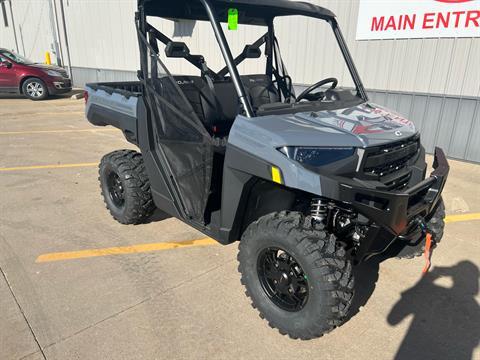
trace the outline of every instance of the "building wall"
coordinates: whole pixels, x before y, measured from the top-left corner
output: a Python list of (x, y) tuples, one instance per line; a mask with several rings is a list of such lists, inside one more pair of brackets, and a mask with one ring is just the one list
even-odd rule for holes
[(0, 46), (9, 44), (13, 44), (13, 50), (15, 47), (15, 43), (12, 28), (12, 23), (10, 13), (9, 4), (5, 2), (5, 7), (7, 18), (8, 23), (8, 27), (5, 27), (2, 12), (0, 7)]
[[(356, 41), (355, 37), (359, 0), (309, 0), (330, 9), (336, 14), (363, 82), (375, 102), (395, 109), (414, 120), (421, 131), (430, 152), (436, 144), (443, 146), (452, 157), (480, 162), (480, 65), (480, 38), (413, 39)], [(75, 84), (81, 87), (85, 82), (135, 79), (135, 72), (138, 68), (138, 48), (134, 24), (135, 0), (64, 0), (66, 20)], [(282, 22), (276, 30), (288, 70), (296, 83), (309, 84), (333, 73), (344, 86), (352, 85), (347, 70), (339, 60), (337, 50), (331, 36), (317, 26), (318, 21), (293, 18)], [(47, 13), (49, 0), (17, 0), (13, 2), (15, 20), (22, 28), (26, 55), (42, 62), (44, 51), (50, 49), (51, 33)], [(192, 36), (179, 36), (174, 39), (188, 43), (192, 53), (203, 53), (210, 67), (217, 70), (224, 66), (222, 58), (208, 23), (196, 23)], [(241, 27), (238, 31), (226, 31), (234, 55), (242, 50), (245, 43), (253, 42), (263, 33), (264, 29), (253, 27)], [(192, 66), (177, 59), (164, 59), (172, 73), (190, 74), (198, 72)], [(173, 38), (175, 28), (172, 21), (152, 19), (151, 23)], [(240, 71), (246, 73), (257, 73), (263, 71), (263, 65), (255, 61), (241, 66)], [(11, 42), (11, 36), (6, 35), (6, 31), (0, 24), (0, 42)], [(183, 34), (189, 31), (189, 24), (184, 24)], [(55, 0), (58, 8), (60, 0)], [(61, 39), (64, 48), (63, 34)]]
[[(20, 54), (37, 62), (43, 62), (45, 58), (45, 52), (50, 51), (53, 37), (50, 25), (49, 8), (49, 0), (33, 0), (29, 1), (25, 0), (13, 0), (12, 5), (19, 50)], [(9, 22), (9, 27), (4, 27), (3, 20), (0, 24), (0, 47), (17, 51), (16, 47), (11, 17), (8, 3), (6, 3), (7, 15)]]

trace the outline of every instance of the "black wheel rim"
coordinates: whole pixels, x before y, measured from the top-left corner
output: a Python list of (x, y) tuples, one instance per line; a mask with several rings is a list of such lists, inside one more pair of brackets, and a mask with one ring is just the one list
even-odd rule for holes
[(300, 311), (305, 305), (308, 299), (309, 289), (307, 278), (303, 270), (294, 257), (282, 249), (275, 247), (270, 247), (263, 250), (258, 256), (257, 269), (260, 282), (268, 298), (279, 307), (284, 310), (292, 312)]
[(117, 173), (113, 172), (110, 172), (107, 177), (107, 184), (109, 196), (111, 200), (115, 206), (121, 208), (125, 204), (124, 189), (121, 180)]

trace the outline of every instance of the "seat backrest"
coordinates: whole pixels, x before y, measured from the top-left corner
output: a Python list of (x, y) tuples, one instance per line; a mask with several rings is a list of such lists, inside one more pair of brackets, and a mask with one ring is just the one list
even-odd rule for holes
[(268, 104), (280, 101), (280, 96), (271, 79), (268, 75), (262, 74), (256, 75), (247, 75), (241, 76), (241, 79), (248, 94), (249, 94), (254, 110), (258, 109), (261, 105)]
[(221, 135), (228, 133), (239, 111), (239, 103), (237, 94), (234, 85), (231, 80), (219, 81), (214, 81), (215, 95), (212, 91), (205, 80), (198, 76), (174, 76), (175, 80), (186, 96), (194, 110), (209, 132)]
[[(184, 93), (198, 116), (208, 131), (211, 133), (219, 135), (227, 135), (234, 121), (240, 110), (240, 105), (237, 93), (234, 84), (230, 78), (223, 80), (217, 80), (213, 83), (215, 92), (213, 93), (205, 80), (199, 76), (174, 76), (175, 80)], [(260, 74), (261, 75), (249, 75), (241, 76), (242, 82), (255, 110), (262, 105), (281, 101), (277, 90), (268, 76)]]
[(200, 76), (174, 76), (174, 78), (180, 88), (183, 92), (190, 103), (193, 109), (206, 128), (210, 131), (213, 120), (216, 116), (215, 103), (215, 98), (205, 81)]
[(220, 118), (217, 120), (216, 125), (219, 131), (229, 131), (236, 117), (240, 111), (240, 104), (237, 92), (233, 83), (230, 79), (226, 80), (216, 81), (214, 83), (215, 95), (217, 99), (217, 105), (219, 109)]

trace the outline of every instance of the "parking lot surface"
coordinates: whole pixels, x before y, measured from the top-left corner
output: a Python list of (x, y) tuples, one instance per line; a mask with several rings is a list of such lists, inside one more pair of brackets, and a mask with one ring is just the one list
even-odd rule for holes
[(310, 341), (294, 341), (269, 328), (251, 307), (240, 284), (236, 258), (237, 244), (222, 246), (177, 220), (157, 212), (149, 224), (125, 226), (115, 222), (104, 207), (97, 179), (97, 165), (104, 154), (117, 149), (132, 148), (117, 129), (91, 127), (83, 115), (83, 100), (58, 98), (38, 103), (13, 96), (0, 98), (0, 321), (0, 359), (320, 359), (479, 359), (480, 315), (478, 284), (480, 259), (480, 166), (451, 160), (451, 172), (444, 194), (448, 217), (444, 239), (434, 253), (431, 274), (421, 277), (424, 259), (373, 261), (357, 268), (356, 289), (357, 293), (351, 321), (321, 338)]

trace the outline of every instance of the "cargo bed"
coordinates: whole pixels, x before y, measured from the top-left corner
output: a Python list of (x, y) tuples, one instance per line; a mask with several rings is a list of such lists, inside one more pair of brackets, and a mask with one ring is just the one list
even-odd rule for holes
[(138, 145), (137, 128), (137, 114), (138, 100), (141, 96), (141, 83), (138, 81), (130, 82), (115, 82), (93, 83), (86, 84), (85, 88), (87, 101), (85, 111), (86, 117), (91, 124), (98, 126), (104, 126), (111, 125), (121, 130), (129, 142)]

